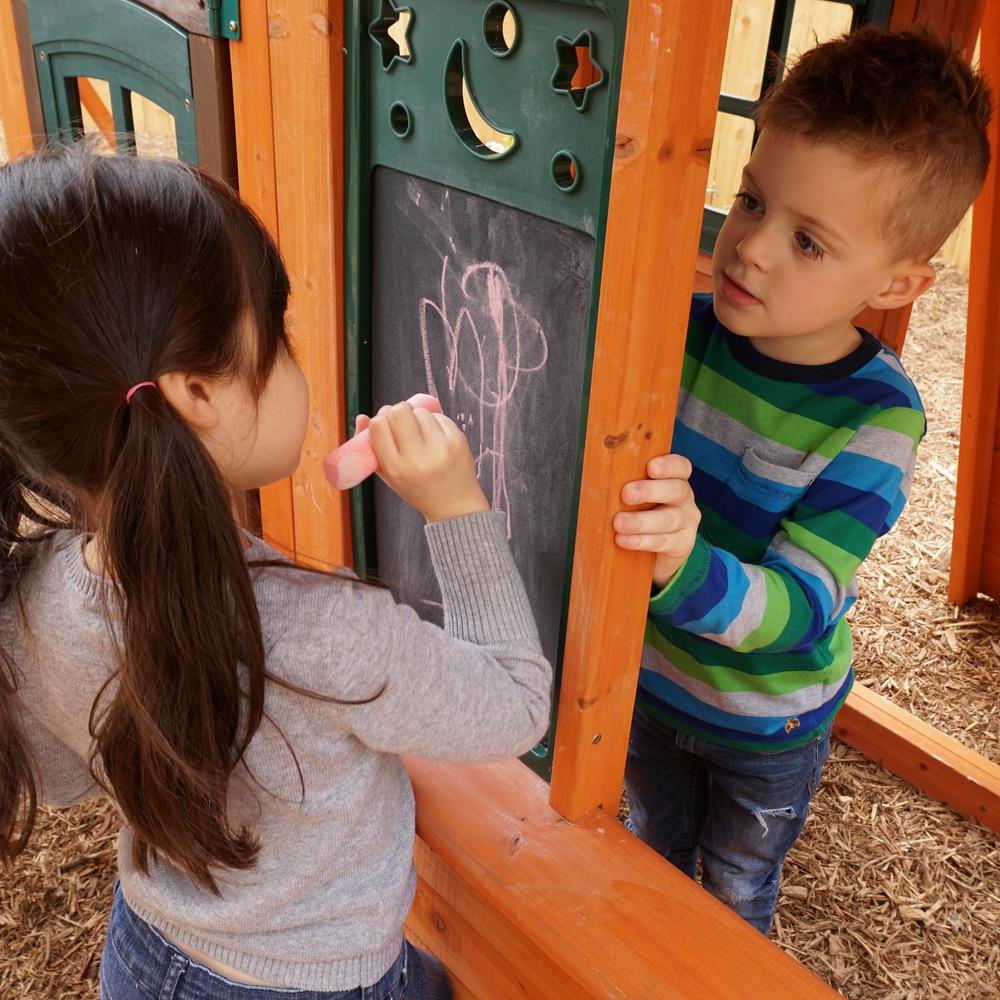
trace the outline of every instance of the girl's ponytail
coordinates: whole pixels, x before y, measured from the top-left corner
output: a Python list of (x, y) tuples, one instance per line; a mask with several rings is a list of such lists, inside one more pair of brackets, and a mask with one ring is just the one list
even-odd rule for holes
[(129, 426), (106, 488), (101, 516), (104, 563), (115, 582), (113, 620), (120, 622), (118, 671), (92, 712), (91, 729), (101, 770), (131, 828), (133, 864), (147, 874), (151, 858), (161, 853), (203, 887), (216, 890), (210, 867), (249, 868), (255, 861), (258, 843), (247, 829), (234, 830), (227, 821), (225, 805), (229, 777), (262, 719), (265, 671), (260, 621), (229, 492), (200, 441), (155, 389), (139, 391), (124, 411)]
[[(65, 526), (96, 531), (108, 577), (108, 620), (116, 667), (95, 702), (90, 723), (95, 746), (90, 767), (119, 803), (134, 834), (133, 861), (144, 872), (160, 856), (214, 891), (213, 867), (248, 868), (256, 858), (257, 842), (248, 830), (234, 829), (227, 819), (227, 782), (263, 717), (265, 671), (260, 621), (228, 490), (198, 438), (154, 388), (145, 387), (125, 403), (130, 386), (174, 371), (245, 381), (258, 399), (281, 352), (289, 349), (283, 324), (289, 281), (274, 243), (230, 188), (178, 162), (100, 156), (80, 144), (0, 166), (0, 451), (0, 601), (15, 600), (14, 584), (33, 547), (20, 535), (24, 514), (44, 528), (50, 518), (31, 509), (30, 490), (68, 512)], [(0, 858), (9, 858), (24, 844), (35, 809), (36, 784), (14, 724), (15, 665), (0, 659)]]

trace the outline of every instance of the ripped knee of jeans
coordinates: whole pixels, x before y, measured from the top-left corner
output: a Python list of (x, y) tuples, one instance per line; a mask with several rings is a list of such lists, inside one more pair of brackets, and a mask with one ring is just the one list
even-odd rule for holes
[(772, 819), (781, 820), (794, 820), (797, 816), (796, 810), (791, 805), (773, 809), (756, 809), (752, 810), (754, 816), (762, 827), (762, 838), (767, 838), (769, 831), (768, 820)]

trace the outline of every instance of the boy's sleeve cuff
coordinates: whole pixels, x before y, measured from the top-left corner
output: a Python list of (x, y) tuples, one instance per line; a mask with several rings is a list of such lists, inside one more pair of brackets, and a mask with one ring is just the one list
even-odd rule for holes
[(653, 593), (649, 605), (649, 613), (659, 616), (668, 616), (684, 603), (706, 580), (711, 559), (711, 548), (699, 533), (687, 559), (663, 588)]

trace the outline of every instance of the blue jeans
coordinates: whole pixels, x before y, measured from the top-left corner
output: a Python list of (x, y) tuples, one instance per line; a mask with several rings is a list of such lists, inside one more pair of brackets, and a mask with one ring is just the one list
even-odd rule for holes
[(437, 959), (406, 942), (394, 963), (381, 979), (373, 985), (338, 991), (301, 990), (236, 983), (188, 958), (129, 908), (117, 884), (100, 971), (100, 1000), (451, 1000), (452, 992), (446, 974)]
[(636, 707), (633, 717), (625, 777), (629, 806), (628, 828), (690, 878), (694, 879), (700, 850), (703, 887), (764, 934), (769, 932), (777, 900), (782, 862), (802, 830), (830, 748), (830, 725), (813, 741), (796, 748), (769, 754), (728, 748), (690, 736), (654, 720)]

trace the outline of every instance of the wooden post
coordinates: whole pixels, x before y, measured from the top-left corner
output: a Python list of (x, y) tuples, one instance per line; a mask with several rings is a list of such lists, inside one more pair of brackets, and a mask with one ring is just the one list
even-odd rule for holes
[(302, 561), (325, 568), (351, 563), (347, 498), (333, 493), (323, 476), (322, 461), (327, 451), (346, 438), (343, 372), (343, 68), (344, 6), (334, 0), (269, 0), (265, 16), (262, 4), (244, 4), (241, 42), (231, 45), (237, 123), (241, 193), (275, 232), (293, 284), (288, 326), (300, 360), (309, 376), (311, 394), (310, 419), (300, 467), (289, 486), (279, 484), (262, 491), (262, 517), (266, 536)]
[[(1000, 346), (996, 340), (1000, 324), (1000, 290), (996, 281), (1000, 268), (1000, 174), (997, 161), (1000, 156), (1000, 114), (995, 112), (990, 128), (992, 160), (984, 188), (974, 207), (970, 267), (966, 348), (949, 599), (962, 605), (982, 589), (1000, 597), (1000, 505), (990, 503), (991, 484), (1000, 488), (1000, 456), (996, 442), (1000, 380)], [(980, 57), (981, 67), (996, 88), (1000, 79), (1000, 27), (995, 16), (983, 25)], [(988, 561), (993, 569), (990, 584), (983, 584), (983, 567)], [(991, 527), (992, 560), (987, 554), (987, 523)], [(991, 506), (995, 514), (988, 518)]]
[(659, 4), (632, 3), (629, 9), (594, 358), (551, 789), (552, 805), (571, 820), (601, 805), (614, 812), (619, 800), (651, 576), (652, 556), (616, 549), (610, 524), (625, 481), (643, 477), (646, 462), (669, 447), (690, 302), (690, 276), (694, 268), (730, 9), (730, 0), (694, 4), (673, 0)]
[(277, 200), (281, 248), (292, 277), (291, 333), (304, 368), (310, 373), (310, 420), (299, 470), (292, 476), (296, 553), (298, 560), (329, 569), (352, 561), (347, 494), (335, 494), (324, 477), (322, 463), (327, 452), (347, 437), (344, 368), (343, 230), (344, 226), (344, 5), (336, 0), (268, 0), (272, 111), (275, 124), (274, 158), (278, 177)]
[[(256, 3), (246, 6), (241, 15), (241, 41), (230, 45), (239, 187), (241, 198), (254, 210), (280, 246), (274, 151), (274, 129), (271, 90), (270, 44), (267, 9), (263, 4)], [(292, 479), (288, 478), (260, 489), (261, 516), (264, 538), (294, 560), (296, 553)]]
[(9, 160), (32, 152), (45, 135), (32, 60), (25, 57), (25, 47), (29, 52), (26, 15), (22, 0), (0, 0), (0, 120), (3, 124), (5, 145)]
[(837, 737), (880, 765), (926, 794), (940, 801), (959, 814), (982, 824), (1000, 834), (1000, 766), (992, 762), (861, 684), (856, 684), (835, 721), (834, 732)]
[(418, 892), (407, 923), (407, 933), (443, 959), (459, 998), (483, 1000), (700, 1000), (761, 997), (833, 999), (840, 995), (623, 828), (615, 819), (599, 810), (567, 824), (547, 803), (546, 783), (517, 761), (483, 765), (454, 765), (407, 758), (416, 796)]

